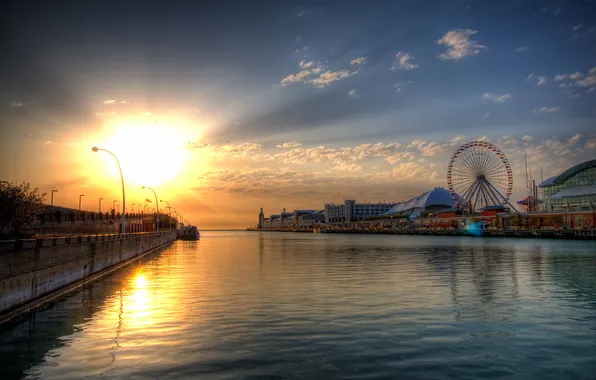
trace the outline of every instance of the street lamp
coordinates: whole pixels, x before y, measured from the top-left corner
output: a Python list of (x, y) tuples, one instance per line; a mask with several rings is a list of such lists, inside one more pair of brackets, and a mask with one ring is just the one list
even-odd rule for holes
[(163, 202), (167, 204), (169, 212), (169, 230), (171, 230), (171, 207), (167, 201), (161, 200), (158, 202)]
[(156, 231), (159, 232), (159, 204), (157, 196), (155, 190), (150, 187), (146, 186), (142, 186), (143, 189), (148, 189), (152, 191), (155, 197), (156, 207)]
[(133, 203), (132, 206), (132, 212), (134, 215), (134, 209), (135, 203)]
[(115, 210), (115, 207), (117, 200), (113, 200), (113, 205), (112, 210), (116, 211)]
[(52, 221), (54, 217), (53, 213), (54, 209), (53, 207), (54, 193), (59, 191), (57, 190), (51, 190), (51, 219)]
[(101, 201), (104, 199), (100, 197), (99, 200), (99, 211), (98, 211), (101, 215)]
[(79, 213), (81, 210), (81, 205), (82, 197), (86, 196), (84, 194), (80, 194), (82, 195), (79, 195)]
[[(97, 152), (101, 150), (106, 152), (112, 155), (116, 161), (117, 163), (120, 174), (121, 179), (122, 191), (122, 204), (124, 210), (126, 206), (125, 193), (124, 182), (121, 167), (119, 161), (115, 155), (111, 152), (108, 150), (96, 147), (92, 147), (92, 152)], [(122, 221), (121, 232), (124, 233), (125, 231), (125, 215), (126, 214), (122, 213)]]
[(176, 227), (177, 229), (178, 221), (179, 214), (176, 209), (172, 207), (172, 209), (173, 209), (176, 216)]

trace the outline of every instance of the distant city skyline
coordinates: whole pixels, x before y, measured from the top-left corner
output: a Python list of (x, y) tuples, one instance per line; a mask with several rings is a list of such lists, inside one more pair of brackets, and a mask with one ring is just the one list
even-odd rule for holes
[(511, 162), (514, 176), (513, 202), (526, 197), (524, 156), (537, 183), (572, 166), (596, 157), (596, 2), (588, 0), (570, 2), (518, 1), (486, 2), (421, 0), (416, 2), (294, 1), (159, 4), (155, 2), (93, 2), (5, 6), (0, 17), (7, 32), (0, 36), (4, 59), (0, 64), (0, 153), (0, 180), (28, 182), (46, 192), (57, 188), (56, 205), (78, 208), (79, 194), (84, 194), (83, 207), (97, 198), (119, 199), (120, 181), (113, 159), (90, 152), (95, 145), (109, 149), (121, 158), (130, 205), (147, 197), (141, 185), (148, 185), (191, 221), (205, 228), (240, 228), (256, 224), (255, 216), (261, 206), (267, 215), (286, 209), (322, 209), (325, 202), (340, 202), (344, 199), (402, 201), (436, 187), (445, 187), (448, 158), (463, 142), (486, 139), (499, 147)]

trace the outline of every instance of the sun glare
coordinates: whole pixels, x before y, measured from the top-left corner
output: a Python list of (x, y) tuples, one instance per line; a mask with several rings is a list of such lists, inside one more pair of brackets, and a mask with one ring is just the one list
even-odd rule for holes
[[(174, 119), (168, 120), (155, 120), (151, 117), (150, 120), (132, 119), (118, 121), (107, 127), (104, 133), (103, 147), (113, 152), (120, 161), (125, 178), (132, 183), (154, 186), (158, 186), (175, 179), (180, 173), (187, 158), (187, 140), (192, 139), (189, 125), (183, 121)], [(113, 171), (118, 171), (115, 167)]]

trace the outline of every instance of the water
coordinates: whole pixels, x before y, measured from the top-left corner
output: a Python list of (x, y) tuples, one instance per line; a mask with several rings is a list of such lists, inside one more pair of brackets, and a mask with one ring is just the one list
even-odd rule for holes
[(124, 379), (474, 379), (486, 378), (538, 379), (596, 379), (596, 244), (592, 242), (436, 237), (228, 232), (204, 232), (200, 242), (176, 242), (166, 250), (150, 256), (31, 315), (17, 323), (0, 327), (0, 365), (2, 378), (57, 379), (109, 378)]

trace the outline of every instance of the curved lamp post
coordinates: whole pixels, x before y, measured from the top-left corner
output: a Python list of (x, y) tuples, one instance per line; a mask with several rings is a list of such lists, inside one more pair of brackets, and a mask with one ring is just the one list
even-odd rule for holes
[[(125, 193), (124, 182), (121, 168), (120, 163), (118, 159), (111, 151), (104, 149), (96, 147), (92, 147), (92, 152), (104, 151), (112, 155), (116, 161), (117, 163), (120, 174), (121, 179), (122, 191), (122, 204), (123, 210), (124, 210), (126, 206)], [(125, 214), (123, 211), (122, 216), (122, 220), (121, 233), (125, 233)]]
[(167, 201), (161, 200), (158, 202), (163, 202), (167, 204), (169, 212), (169, 230), (171, 230), (171, 207)]
[(156, 231), (159, 232), (159, 204), (157, 196), (155, 191), (150, 187), (146, 186), (142, 186), (143, 189), (148, 189), (152, 191), (155, 197), (156, 206), (157, 210), (156, 215)]
[(59, 191), (55, 189), (54, 189), (52, 190), (51, 191), (51, 209), (50, 220), (53, 221), (54, 217), (54, 208), (53, 204), (54, 198), (54, 193)]

